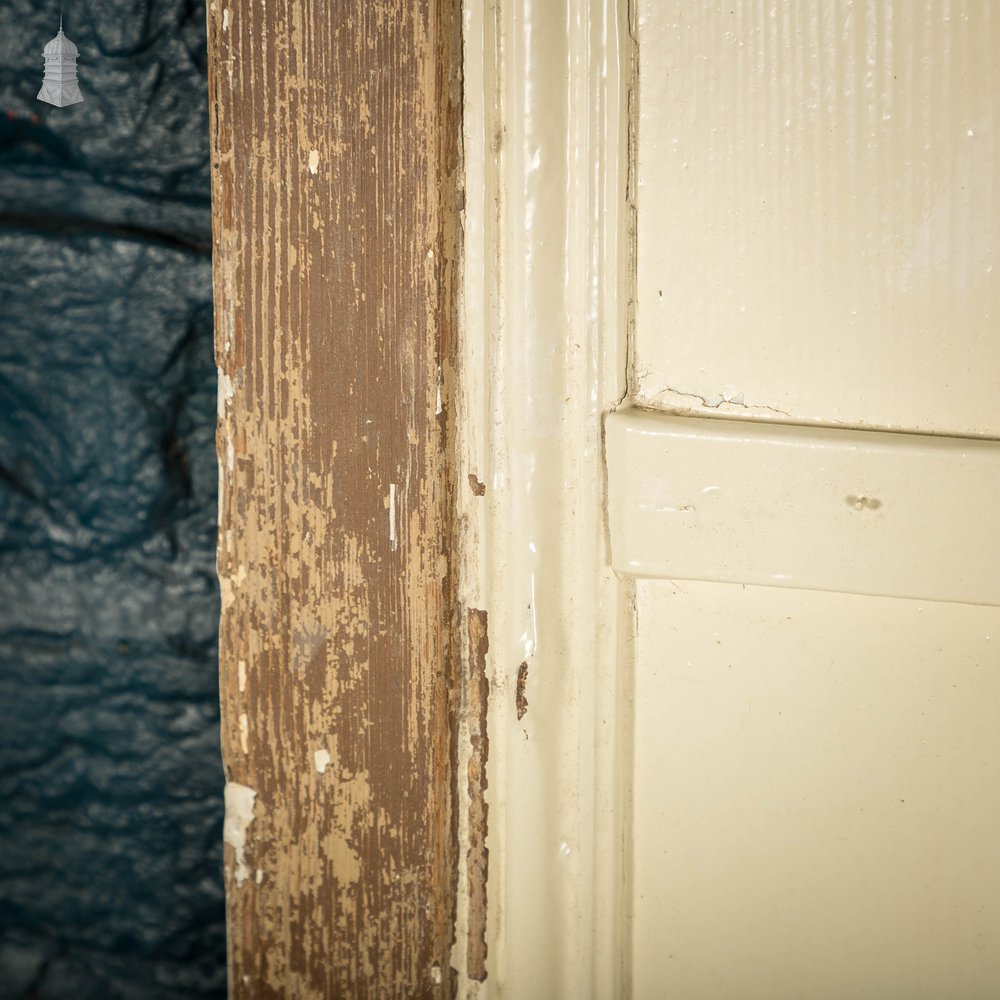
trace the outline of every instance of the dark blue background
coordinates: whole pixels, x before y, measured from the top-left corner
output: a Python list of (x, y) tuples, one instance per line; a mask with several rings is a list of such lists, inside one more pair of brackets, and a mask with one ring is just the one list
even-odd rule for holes
[(35, 100), (43, 76), (42, 48), (58, 29), (59, 3), (0, 0), (0, 998), (221, 998), (225, 991), (217, 661), (218, 597), (214, 569), (217, 476), (214, 453), (216, 379), (211, 346), (211, 237), (204, 3), (181, 0), (65, 0), (65, 31), (78, 46), (83, 104), (59, 110)]

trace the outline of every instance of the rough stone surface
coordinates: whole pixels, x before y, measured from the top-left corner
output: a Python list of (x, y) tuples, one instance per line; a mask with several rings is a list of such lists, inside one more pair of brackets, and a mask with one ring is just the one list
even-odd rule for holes
[(59, 5), (7, 0), (0, 7), (0, 802), (0, 997), (54, 1000), (223, 997), (225, 990), (225, 935), (221, 860), (222, 776), (218, 737), (215, 412), (216, 378), (211, 345), (210, 217), (204, 4), (182, 0), (96, 0), (66, 7), (66, 33), (78, 46), (82, 104), (60, 110), (34, 100), (42, 77), (41, 49), (58, 28)]

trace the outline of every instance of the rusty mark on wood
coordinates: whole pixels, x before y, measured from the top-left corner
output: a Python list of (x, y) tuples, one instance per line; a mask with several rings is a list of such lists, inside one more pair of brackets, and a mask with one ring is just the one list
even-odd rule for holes
[(269, 0), (208, 3), (216, 353), (220, 374), (220, 512), (218, 566), (222, 596), (220, 653), (223, 749), (228, 780), (256, 796), (252, 822), (226, 851), (230, 994), (233, 998), (454, 997), (457, 982), (451, 971), (458, 855), (456, 814), (457, 619), (452, 561), (456, 491), (449, 398), (455, 370), (461, 181), (461, 25), (459, 0)]
[(468, 687), (470, 708), (469, 715), (471, 751), (468, 764), (469, 822), (467, 861), (469, 905), (468, 930), (468, 975), (471, 980), (483, 981), (486, 977), (486, 957), (488, 849), (485, 842), (488, 830), (487, 778), (486, 769), (489, 751), (487, 724), (489, 686), (486, 668), (486, 655), (489, 649), (487, 611), (470, 608), (468, 616), (468, 633), (470, 656)]
[(518, 721), (522, 720), (528, 709), (528, 701), (526, 695), (526, 686), (528, 675), (528, 665), (525, 660), (519, 666), (517, 675), (515, 697), (516, 712)]
[(473, 494), (477, 496), (484, 496), (486, 492), (486, 488), (485, 483), (481, 482), (474, 473), (469, 473), (468, 480)]

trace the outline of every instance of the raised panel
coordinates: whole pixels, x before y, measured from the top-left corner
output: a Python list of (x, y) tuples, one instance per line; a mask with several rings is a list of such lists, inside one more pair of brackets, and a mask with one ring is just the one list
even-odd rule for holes
[(755, 417), (1000, 437), (1000, 408), (993, 405), (1000, 368), (1000, 285), (995, 241), (1000, 228), (1000, 159), (996, 136), (1000, 7), (990, 0), (912, 2), (905, 0), (751, 3), (639, 0), (638, 275), (636, 382), (642, 404)]
[(633, 997), (720, 1000), (936, 1000), (946, 997), (980, 1000), (1000, 996), (1000, 856), (1000, 609), (721, 584), (640, 580), (637, 587), (638, 653), (636, 669), (631, 908)]

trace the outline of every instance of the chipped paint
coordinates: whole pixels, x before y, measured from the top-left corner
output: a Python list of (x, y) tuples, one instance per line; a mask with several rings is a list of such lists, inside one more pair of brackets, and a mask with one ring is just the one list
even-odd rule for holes
[(227, 407), (229, 403), (233, 398), (235, 394), (235, 386), (233, 381), (225, 370), (220, 369), (218, 375), (217, 410), (218, 417), (221, 419), (225, 417)]
[(388, 501), (389, 535), (390, 545), (392, 550), (396, 550), (398, 542), (397, 536), (396, 495), (396, 484), (392, 483), (389, 490)]
[[(621, 276), (626, 263), (625, 98), (621, 70), (629, 68), (625, 17), (631, 4), (576, 4), (569, 0), (527, 0), (517, 4), (466, 4), (465, 66), (467, 179), (462, 368), (455, 404), (460, 435), (461, 593), (465, 607), (489, 610), (488, 896), (486, 982), (460, 979), (461, 1000), (507, 997), (622, 997), (624, 884), (612, 769), (618, 684), (616, 626), (621, 586), (608, 569), (604, 541), (601, 417), (624, 393), (625, 350), (617, 338), (629, 298)], [(516, 677), (520, 663), (530, 664), (532, 722), (517, 723)], [(475, 909), (459, 900), (458, 951)], [(560, 840), (587, 845), (565, 859), (555, 853)], [(471, 697), (461, 717), (472, 728), (477, 716)], [(486, 486), (486, 501), (475, 494), (469, 473)], [(463, 855), (475, 830), (461, 832)], [(462, 648), (467, 675), (475, 654)]]
[(244, 785), (231, 781), (226, 784), (224, 791), (225, 813), (223, 831), (223, 841), (233, 849), (235, 865), (234, 872), (237, 884), (242, 885), (250, 874), (246, 863), (247, 831), (254, 818), (256, 791)]
[(489, 691), (486, 660), (489, 647), (487, 612), (471, 608), (468, 613), (469, 674), (467, 682), (469, 694), (467, 716), (470, 730), (467, 766), (468, 792), (468, 812), (466, 869), (468, 884), (468, 930), (467, 975), (472, 981), (486, 980), (487, 934), (487, 894), (489, 849), (485, 846), (488, 833), (487, 768), (489, 753), (488, 721)]
[(333, 5), (306, 0), (295, 4), (244, 4), (230, 16), (209, 10), (209, 78), (213, 170), (213, 253), (217, 358), (220, 369), (220, 655), (223, 751), (228, 776), (256, 791), (257, 808), (242, 870), (258, 859), (267, 876), (253, 890), (227, 893), (232, 1000), (261, 996), (403, 996), (443, 1000), (455, 991), (451, 968), (457, 877), (456, 748), (458, 622), (451, 560), (457, 487), (450, 456), (454, 429), (440, 413), (455, 368), (460, 186), (460, 12), (458, 0), (412, 4), (359, 0)]
[(522, 720), (527, 712), (528, 706), (528, 700), (526, 694), (526, 688), (528, 676), (528, 665), (527, 661), (522, 661), (517, 671), (515, 695), (515, 702), (516, 714), (518, 721)]
[(317, 773), (323, 776), (331, 762), (331, 756), (328, 750), (324, 748), (314, 751), (314, 762)]
[(692, 415), (732, 415), (789, 418), (788, 412), (770, 406), (745, 401), (745, 393), (733, 386), (723, 386), (719, 392), (701, 394), (664, 385), (662, 377), (653, 372), (643, 372), (638, 377), (638, 391), (637, 402), (643, 406), (654, 406), (672, 413)]

